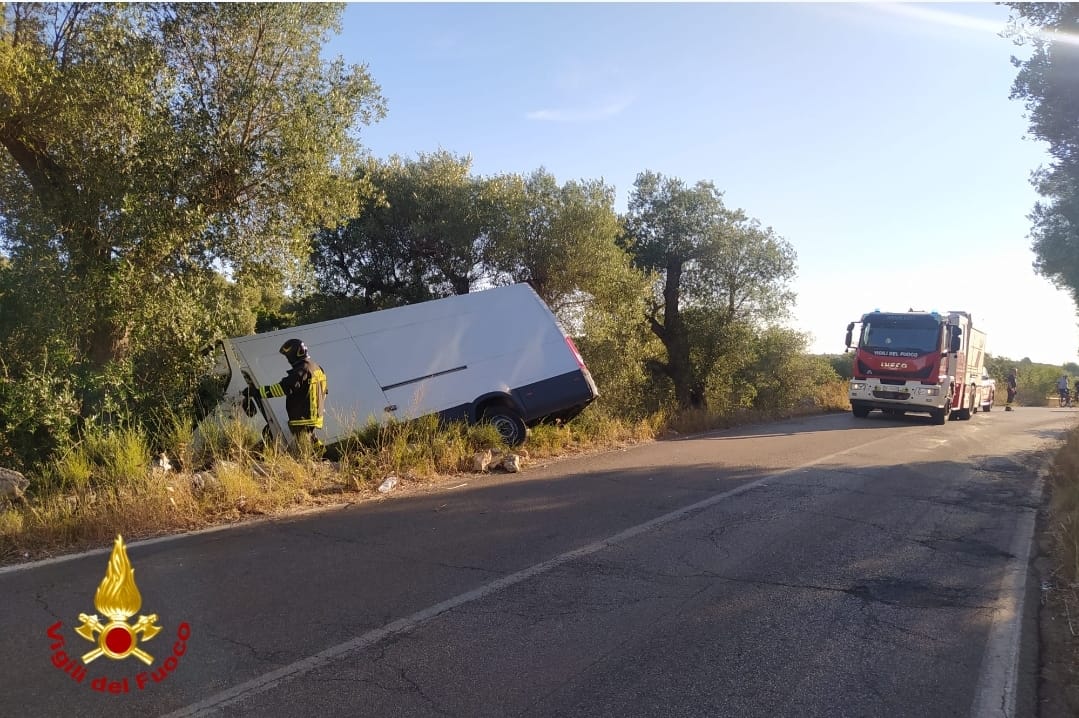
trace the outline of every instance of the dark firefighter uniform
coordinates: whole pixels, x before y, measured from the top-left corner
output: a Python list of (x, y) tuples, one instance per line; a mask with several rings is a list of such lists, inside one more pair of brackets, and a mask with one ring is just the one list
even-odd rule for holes
[(290, 362), (291, 368), (283, 379), (277, 383), (261, 387), (260, 392), (263, 398), (278, 397), (285, 397), (289, 426), (293, 434), (311, 433), (315, 428), (322, 428), (325, 399), (328, 392), (328, 381), (325, 373), (308, 355), (307, 348), (303, 342), (297, 339), (290, 339), (279, 350)]

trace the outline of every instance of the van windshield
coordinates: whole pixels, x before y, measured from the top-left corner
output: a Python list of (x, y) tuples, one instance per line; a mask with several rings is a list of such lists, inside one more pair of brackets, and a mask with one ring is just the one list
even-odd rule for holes
[(878, 321), (865, 321), (859, 346), (864, 349), (875, 350), (910, 352), (925, 354), (940, 350), (940, 325), (935, 322), (894, 320), (881, 317)]

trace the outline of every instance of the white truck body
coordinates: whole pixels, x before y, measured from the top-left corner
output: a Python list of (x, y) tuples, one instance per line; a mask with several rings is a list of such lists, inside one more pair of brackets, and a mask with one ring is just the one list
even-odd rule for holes
[(519, 426), (519, 437), (504, 436), (514, 444), (524, 439), (525, 426), (550, 418), (570, 419), (597, 397), (599, 392), (577, 349), (561, 329), (553, 313), (527, 284), (517, 284), (334, 320), (227, 340), (221, 343), (220, 374), (227, 375), (224, 399), (218, 404), (214, 415), (241, 416), (263, 434), (291, 443), (284, 398), (262, 399), (258, 410), (243, 399), (243, 389), (278, 383), (290, 366), (278, 350), (287, 339), (298, 338), (307, 345), (311, 358), (323, 368), (329, 380), (323, 428), (314, 433), (329, 445), (372, 423), (382, 424), (436, 414), (448, 420), (478, 421), (486, 417), (502, 430), (512, 424)]
[(975, 394), (974, 412), (991, 410), (994, 399), (993, 389), (995, 384), (986, 381), (987, 376), (985, 365), (986, 333), (971, 326), (966, 366), (967, 384), (972, 387)]

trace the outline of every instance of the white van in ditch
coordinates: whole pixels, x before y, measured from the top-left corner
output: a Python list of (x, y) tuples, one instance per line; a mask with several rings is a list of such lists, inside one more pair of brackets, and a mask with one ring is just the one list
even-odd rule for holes
[(315, 433), (328, 446), (372, 422), (381, 424), (435, 414), (447, 420), (490, 421), (513, 446), (526, 439), (526, 427), (544, 420), (571, 419), (599, 395), (595, 384), (573, 341), (562, 331), (553, 313), (527, 284), (518, 284), (220, 342), (216, 373), (225, 392), (213, 413), (217, 417), (237, 415), (265, 436), (291, 443), (284, 398), (244, 400), (244, 388), (275, 384), (290, 368), (279, 350), (284, 341), (296, 337), (305, 343), (313, 360), (323, 368), (329, 380), (323, 428)]

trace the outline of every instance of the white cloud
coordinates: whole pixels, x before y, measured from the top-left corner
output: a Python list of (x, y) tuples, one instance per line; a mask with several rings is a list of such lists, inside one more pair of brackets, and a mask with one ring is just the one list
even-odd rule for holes
[(596, 121), (619, 115), (632, 104), (632, 99), (621, 99), (604, 104), (588, 107), (549, 109), (536, 110), (526, 113), (526, 118), (530, 120), (571, 123), (590, 122)]

